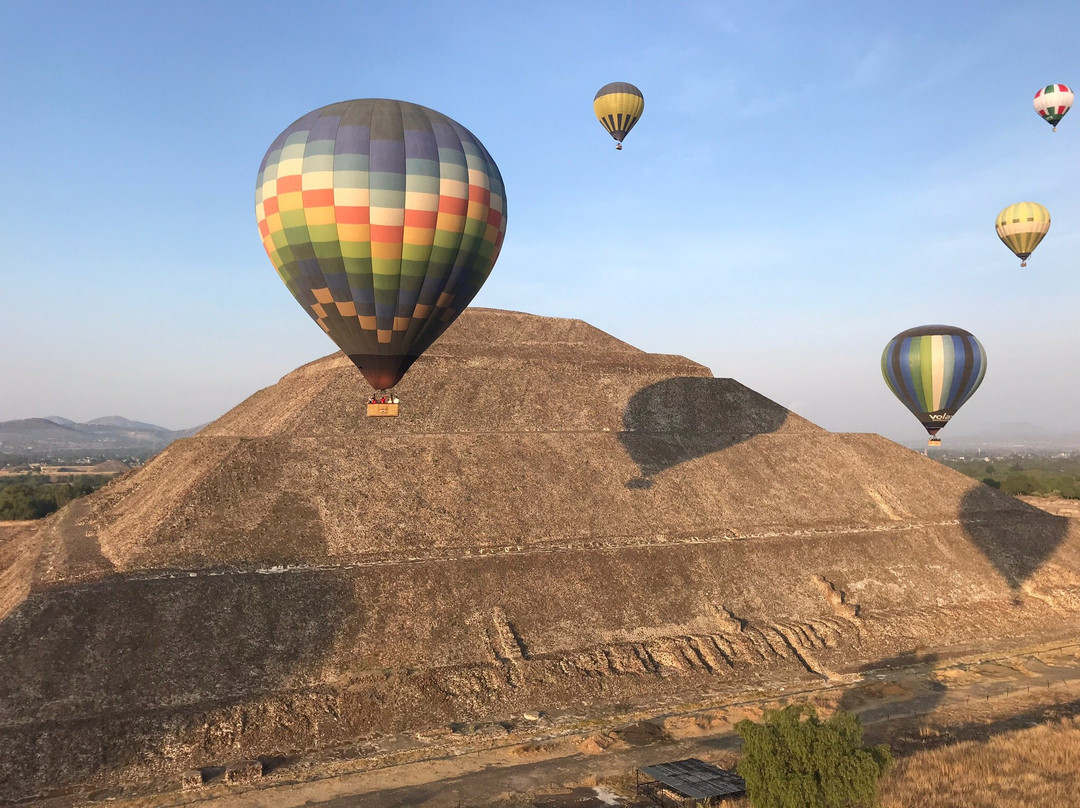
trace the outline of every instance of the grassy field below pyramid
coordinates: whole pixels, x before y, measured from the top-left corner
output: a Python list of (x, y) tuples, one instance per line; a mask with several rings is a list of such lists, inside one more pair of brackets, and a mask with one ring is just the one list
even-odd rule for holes
[(1080, 532), (1076, 520), (1050, 515), (875, 435), (829, 433), (747, 388), (685, 358), (644, 353), (582, 322), (483, 309), (467, 311), (394, 390), (403, 401), (400, 418), (365, 418), (366, 383), (347, 359), (337, 354), (300, 368), (146, 464), (36, 525), (7, 528), (0, 541), (0, 800), (116, 782), (175, 779), (184, 770), (251, 758), (358, 750), (373, 737), (583, 705), (656, 705), (678, 694), (747, 692), (844, 676), (893, 661), (1012, 647), (1076, 634), (1080, 619)]

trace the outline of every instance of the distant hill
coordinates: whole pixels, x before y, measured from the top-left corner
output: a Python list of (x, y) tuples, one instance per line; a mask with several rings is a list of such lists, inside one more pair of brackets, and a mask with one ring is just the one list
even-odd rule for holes
[(89, 471), (96, 474), (115, 473), (122, 473), (131, 469), (131, 466), (121, 461), (115, 460), (109, 460), (97, 464), (90, 468)]
[(156, 453), (177, 439), (195, 434), (201, 427), (182, 430), (171, 430), (157, 425), (135, 421), (119, 416), (107, 416), (81, 424), (57, 415), (44, 418), (20, 419), (0, 422), (0, 455), (26, 456), (34, 460), (75, 458), (84, 456), (109, 458), (127, 456), (141, 457)]
[(86, 422), (87, 426), (108, 426), (128, 430), (155, 431), (169, 431), (162, 427), (148, 423), (135, 421), (119, 416), (106, 416)]

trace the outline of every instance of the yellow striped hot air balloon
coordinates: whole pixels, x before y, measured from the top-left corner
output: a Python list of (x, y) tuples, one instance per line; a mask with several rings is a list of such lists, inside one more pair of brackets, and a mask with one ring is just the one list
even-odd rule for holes
[(1049, 229), (1051, 218), (1048, 210), (1042, 205), (1032, 202), (1020, 202), (1007, 207), (998, 214), (996, 222), (996, 230), (999, 237), (1014, 254), (1021, 259), (1021, 268), (1027, 265), (1027, 259), (1041, 241)]
[(634, 85), (623, 82), (614, 82), (606, 85), (597, 92), (594, 98), (594, 113), (601, 124), (616, 141), (616, 148), (621, 150), (623, 139), (641, 117), (644, 107), (644, 100), (641, 91)]

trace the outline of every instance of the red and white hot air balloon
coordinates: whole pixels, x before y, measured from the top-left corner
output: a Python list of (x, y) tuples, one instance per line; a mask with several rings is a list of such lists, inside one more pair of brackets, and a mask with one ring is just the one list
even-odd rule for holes
[(1061, 84), (1051, 84), (1042, 88), (1035, 94), (1033, 104), (1035, 111), (1045, 120), (1052, 125), (1054, 132), (1057, 125), (1071, 107), (1074, 99), (1073, 93), (1068, 86)]

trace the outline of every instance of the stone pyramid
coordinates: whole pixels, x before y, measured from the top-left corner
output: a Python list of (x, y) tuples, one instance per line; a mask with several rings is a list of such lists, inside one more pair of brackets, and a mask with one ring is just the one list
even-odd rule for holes
[(467, 311), (395, 389), (403, 403), (400, 418), (365, 418), (366, 384), (346, 357), (336, 354), (301, 367), (145, 465), (37, 525), (0, 532), (0, 784), (0, 800), (104, 783), (160, 777), (233, 759), (323, 753), (387, 734), (577, 705), (657, 705), (686, 693), (738, 693), (830, 678), (916, 656), (1008, 647), (1076, 633), (1080, 608), (1080, 531), (1070, 519), (1048, 515), (876, 435), (829, 433), (742, 385), (685, 358), (645, 353), (582, 322), (479, 308)]

